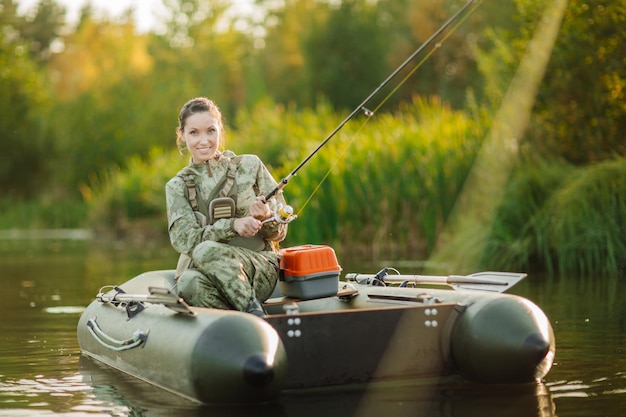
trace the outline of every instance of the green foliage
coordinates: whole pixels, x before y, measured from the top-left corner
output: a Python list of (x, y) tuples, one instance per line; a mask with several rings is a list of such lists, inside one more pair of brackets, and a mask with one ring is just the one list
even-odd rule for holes
[(150, 153), (147, 160), (137, 157), (131, 157), (126, 170), (115, 169), (110, 171), (103, 182), (95, 184), (90, 187), (83, 187), (83, 196), (89, 207), (89, 222), (94, 229), (114, 231), (118, 234), (127, 232), (131, 222), (146, 219), (156, 218), (162, 222), (160, 230), (165, 233), (164, 188), (166, 183), (177, 171), (176, 165), (180, 165), (181, 159), (180, 154), (172, 152), (165, 153), (155, 148)]
[[(437, 102), (418, 101), (405, 106), (394, 115), (381, 114), (370, 120), (364, 119), (360, 129), (355, 122), (320, 150), (292, 180), (284, 192), (288, 201), (302, 216), (290, 227), (288, 244), (325, 242), (377, 255), (424, 255), (431, 249), (438, 231), (452, 207), (457, 193), (463, 182), (483, 133), (479, 124)], [(165, 221), (163, 189), (165, 182), (187, 162), (177, 154), (153, 151), (149, 160), (131, 159), (126, 170), (113, 170), (102, 184), (83, 189), (85, 198), (89, 203), (91, 224), (113, 229), (124, 229), (130, 220), (152, 217)], [(330, 122), (327, 117), (328, 108), (321, 107), (318, 115), (310, 111), (285, 110), (282, 106), (263, 102), (256, 111), (242, 114), (238, 119), (240, 129), (229, 133), (231, 149), (251, 152), (265, 150), (260, 156), (277, 164), (270, 167), (276, 178), (285, 176), (317, 146), (330, 130), (322, 131)], [(394, 243), (387, 248), (375, 243), (390, 240)], [(276, 153), (267, 155), (268, 149)]]
[(65, 18), (65, 8), (57, 3), (53, 0), (40, 0), (38, 4), (34, 5), (30, 13), (23, 16), (17, 14), (17, 3), (13, 0), (2, 0), (0, 3), (0, 26), (5, 34), (9, 34), (9, 37), (17, 37), (27, 48), (31, 58), (37, 63), (46, 64), (53, 52), (53, 45), (61, 33)]
[(0, 30), (0, 112), (1, 116), (0, 121), (0, 187), (4, 196), (33, 197), (44, 188), (46, 175), (50, 172), (50, 162), (49, 157), (54, 155), (53, 141), (46, 126), (45, 114), (49, 102), (44, 78), (28, 55), (26, 45), (18, 41), (13, 41)]
[(308, 69), (312, 75), (308, 86), (314, 94), (322, 90), (336, 108), (353, 108), (367, 96), (366, 90), (375, 88), (387, 76), (388, 68), (384, 60), (380, 59), (385, 54), (389, 43), (388, 26), (390, 22), (386, 22), (378, 12), (376, 4), (361, 0), (343, 0), (336, 9), (331, 11), (326, 22), (306, 40), (304, 51)]
[(0, 230), (46, 229), (64, 229), (87, 228), (87, 206), (83, 201), (72, 199), (56, 199), (52, 200), (48, 198), (32, 199), (15, 199), (4, 196), (0, 200)]
[(144, 156), (153, 147), (165, 147), (174, 143), (175, 137), (176, 114), (170, 110), (165, 116), (163, 106), (158, 106), (150, 100), (151, 82), (137, 78), (130, 78), (105, 91), (90, 90), (73, 100), (61, 103), (54, 110), (54, 124), (56, 133), (59, 138), (57, 145), (65, 162), (55, 173), (55, 178), (58, 183), (71, 185), (75, 195), (82, 186), (99, 180), (112, 167), (125, 167), (132, 158)]
[[(370, 119), (358, 119), (349, 124), (308, 162), (285, 190), (286, 198), (302, 216), (291, 226), (288, 243), (321, 242), (333, 243), (361, 251), (376, 251), (379, 255), (387, 250), (402, 255), (420, 253), (423, 257), (432, 248), (438, 231), (449, 213), (470, 166), (483, 133), (478, 120), (471, 120), (436, 101), (417, 100), (404, 106), (395, 114), (379, 114)], [(273, 149), (277, 153), (269, 160), (280, 163), (273, 171), (277, 179), (287, 175), (321, 142), (339, 121), (329, 119), (323, 106), (317, 116), (309, 111), (296, 112), (264, 105), (250, 118), (240, 119), (232, 149), (242, 141), (244, 149)], [(376, 241), (395, 242), (387, 249), (379, 247)]]
[(546, 210), (542, 231), (545, 235), (540, 248), (544, 254), (553, 256), (554, 262), (548, 263), (549, 270), (555, 269), (563, 274), (579, 274), (585, 276), (602, 275), (615, 275), (626, 270), (626, 199), (626, 158), (622, 158), (600, 163), (584, 168), (552, 196)]
[[(562, 157), (576, 165), (612, 158), (616, 155), (626, 155), (626, 141), (623, 134), (626, 121), (624, 62), (626, 46), (622, 40), (626, 34), (626, 4), (625, 0), (588, 2), (579, 0), (569, 2), (544, 80), (539, 92), (533, 114), (532, 123), (525, 139), (535, 151)], [(486, 79), (492, 78), (492, 87), (497, 85), (491, 95), (495, 100), (514, 71), (546, 8), (546, 2), (537, 0), (516, 0), (518, 24), (511, 29), (499, 28), (492, 31), (492, 44), (485, 55), (478, 55)]]
[[(173, 151), (177, 109), (192, 96), (207, 95), (218, 102), (232, 131), (228, 132), (229, 147), (239, 153), (257, 153), (278, 178), (286, 176), (342, 119), (335, 110), (355, 106), (460, 7), (460, 1), (356, 0), (337, 2), (322, 0), (255, 1), (255, 16), (233, 15), (228, 0), (166, 0), (165, 33), (138, 34), (127, 14), (121, 18), (97, 17), (87, 5), (77, 26), (58, 29), (60, 8), (53, 0), (43, 0), (26, 16), (17, 16), (14, 0), (2, 0), (0, 21), (0, 184), (3, 194), (1, 224), (5, 227), (28, 224), (67, 227), (84, 224), (83, 204), (71, 202), (83, 196), (90, 206), (90, 223), (93, 227), (123, 230), (144, 218), (153, 219), (157, 232), (164, 235), (163, 184), (186, 162)], [(327, 242), (368, 255), (425, 258), (433, 248), (453, 206), (489, 124), (488, 113), (496, 111), (545, 8), (545, 2), (533, 0), (483, 3), (383, 108), (395, 114), (380, 113), (365, 123), (359, 114), (290, 183), (285, 196), (302, 216), (291, 227), (287, 244)], [(611, 273), (623, 267), (623, 208), (616, 192), (621, 189), (619, 165), (577, 168), (552, 161), (522, 166), (507, 189), (507, 196), (494, 223), (484, 262), (500, 261), (506, 266), (564, 271)], [(560, 155), (575, 165), (625, 156), (623, 132), (626, 121), (623, 74), (625, 3), (571, 1), (521, 149), (523, 154)], [(598, 202), (614, 216), (601, 217)], [(15, 203), (15, 197), (34, 197), (31, 201)]]
[[(49, 176), (40, 170), (31, 170), (26, 175), (60, 197), (77, 197), (81, 186), (98, 180), (112, 166), (125, 167), (128, 159), (135, 155), (144, 156), (152, 146), (168, 146), (173, 139), (176, 111), (189, 97), (208, 95), (219, 104), (229, 122), (242, 110), (250, 110), (264, 99), (301, 107), (315, 102), (333, 108), (354, 106), (376, 85), (459, 5), (442, 2), (429, 6), (425, 19), (413, 21), (422, 9), (411, 2), (386, 2), (374, 3), (357, 0), (334, 5), (324, 1), (291, 0), (282, 5), (259, 2), (258, 15), (267, 17), (262, 24), (230, 13), (228, 1), (167, 0), (163, 33), (138, 34), (128, 14), (117, 18), (101, 17), (89, 5), (82, 9), (78, 26), (59, 29), (59, 15), (63, 9), (52, 0), (41, 0), (26, 16), (17, 16), (13, 7), (12, 20), (7, 23), (28, 50), (48, 51), (44, 69), (52, 82), (40, 91), (53, 97), (52, 110), (48, 110), (35, 103), (27, 107), (47, 126), (45, 134), (37, 132), (32, 135), (38, 141), (50, 143), (47, 156), (55, 168)], [(451, 77), (451, 71), (438, 70), (420, 77), (419, 84), (407, 84), (406, 93), (397, 96), (406, 99), (415, 92), (426, 94), (438, 93), (448, 97), (439, 86), (438, 77)], [(461, 65), (458, 59), (447, 56), (457, 70), (454, 77), (463, 73), (466, 80), (472, 72), (471, 66)], [(450, 50), (458, 50), (464, 61), (471, 60), (462, 43), (450, 41)], [(413, 31), (411, 27), (431, 20), (435, 21), (424, 29)], [(28, 153), (33, 143), (21, 141), (24, 153)], [(466, 95), (462, 89), (454, 94)], [(461, 32), (456, 39), (465, 39)]]
[(310, 87), (311, 80), (315, 77), (315, 73), (307, 68), (305, 48), (308, 39), (314, 37), (327, 18), (329, 12), (327, 2), (316, 0), (290, 0), (279, 6), (276, 2), (264, 0), (256, 0), (262, 5), (265, 15), (261, 20), (259, 31), (265, 32), (261, 45), (254, 53), (254, 62), (259, 66), (256, 74), (264, 88), (265, 94), (271, 97), (276, 102), (285, 104), (294, 103), (301, 105), (311, 105), (314, 93)]
[(234, 123), (237, 127), (231, 136), (228, 132), (226, 142), (228, 148), (238, 153), (252, 153), (258, 155), (273, 172), (284, 176), (296, 166), (294, 162), (305, 152), (309, 153), (340, 123), (340, 119), (332, 110), (328, 103), (319, 103), (315, 109), (306, 109), (299, 110), (292, 106), (286, 106), (274, 103), (270, 100), (265, 100), (260, 102), (250, 111), (243, 109), (238, 113)]
[(581, 1), (571, 2), (563, 21), (563, 28), (550, 64), (549, 74), (538, 98), (540, 104), (537, 109), (538, 141), (547, 141), (548, 145), (574, 163), (585, 163), (611, 158), (616, 154), (626, 156), (626, 137), (623, 130), (626, 125), (626, 77), (624, 70), (626, 47), (623, 40), (626, 35), (626, 0), (586, 2)]
[(542, 218), (545, 208), (553, 193), (557, 190), (576, 172), (575, 168), (563, 162), (531, 159), (523, 162), (515, 171), (504, 193), (498, 214), (494, 220), (484, 256), (483, 264), (496, 268), (505, 266), (518, 270), (540, 269), (539, 242), (542, 238)]
[(619, 158), (598, 164), (577, 168), (567, 164), (553, 161), (527, 162), (517, 172), (509, 186), (493, 228), (488, 247), (484, 255), (483, 263), (490, 268), (503, 268), (546, 271), (567, 276), (613, 276), (623, 273), (626, 267), (626, 204), (626, 159)]

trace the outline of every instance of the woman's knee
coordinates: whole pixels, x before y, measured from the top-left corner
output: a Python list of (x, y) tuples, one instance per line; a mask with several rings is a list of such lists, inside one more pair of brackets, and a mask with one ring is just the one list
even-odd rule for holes
[(222, 259), (229, 249), (228, 245), (212, 241), (204, 241), (196, 246), (192, 253), (192, 259), (197, 263), (203, 263), (210, 262), (214, 260)]
[(204, 274), (197, 270), (189, 269), (184, 271), (178, 280), (176, 286), (178, 295), (187, 301), (190, 296), (198, 292), (199, 289), (205, 287), (209, 284), (208, 279)]
[(208, 307), (224, 309), (229, 309), (230, 305), (224, 300), (219, 291), (214, 285), (208, 277), (199, 271), (194, 269), (188, 269), (180, 277), (177, 284), (177, 291), (178, 295), (191, 305), (202, 307)]

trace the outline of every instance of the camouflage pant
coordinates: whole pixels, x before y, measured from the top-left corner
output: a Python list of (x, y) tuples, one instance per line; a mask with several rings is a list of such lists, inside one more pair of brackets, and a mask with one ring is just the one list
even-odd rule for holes
[(205, 241), (198, 245), (193, 252), (192, 257), (195, 269), (189, 269), (183, 273), (178, 282), (178, 294), (191, 305), (197, 306), (246, 311), (250, 303), (251, 298), (255, 297), (262, 301), (266, 300), (271, 294), (277, 282), (279, 271), (279, 254), (271, 252), (256, 252), (243, 248), (210, 241)]

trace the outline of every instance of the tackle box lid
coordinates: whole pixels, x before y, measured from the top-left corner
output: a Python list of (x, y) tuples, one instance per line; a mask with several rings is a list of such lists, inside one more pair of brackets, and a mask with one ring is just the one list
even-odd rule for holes
[(314, 245), (308, 244), (281, 249), (282, 259), (281, 257), (280, 266), (286, 276), (302, 277), (303, 276), (318, 277), (326, 272), (333, 271), (341, 271), (341, 267), (338, 263), (334, 250), (330, 247), (325, 245)]

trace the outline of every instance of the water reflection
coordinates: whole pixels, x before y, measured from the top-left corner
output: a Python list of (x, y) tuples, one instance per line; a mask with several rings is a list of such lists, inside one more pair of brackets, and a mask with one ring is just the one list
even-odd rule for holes
[(284, 415), (279, 404), (265, 404), (246, 407), (238, 406), (210, 406), (202, 405), (151, 385), (126, 374), (112, 369), (86, 356), (82, 355), (79, 360), (79, 372), (84, 383), (93, 387), (93, 402), (104, 408), (117, 407), (126, 407), (128, 415), (139, 416), (155, 416), (172, 417), (195, 416), (248, 416), (252, 415), (261, 417), (266, 416), (279, 416)]
[(582, 380), (564, 381), (565, 380), (555, 381), (547, 384), (554, 398), (586, 398), (613, 395), (619, 395), (626, 396), (626, 372), (617, 372), (613, 375), (594, 379), (587, 383)]
[(2, 397), (2, 409), (9, 405), (16, 409), (23, 408), (32, 410), (43, 409), (55, 408), (57, 403), (61, 401), (65, 398), (72, 398), (78, 393), (85, 393), (91, 390), (90, 386), (83, 383), (81, 379), (78, 375), (74, 375), (58, 379), (56, 378), (46, 378), (42, 375), (38, 375), (31, 379), (24, 378), (15, 380), (8, 379), (0, 383), (0, 393)]
[(529, 417), (547, 417), (556, 416), (555, 406), (550, 391), (543, 383), (520, 385), (488, 386), (455, 381), (443, 382), (420, 380), (397, 381), (361, 387), (284, 393), (276, 403), (248, 406), (214, 406), (200, 405), (116, 371), (82, 355), (79, 362), (79, 370), (84, 383), (93, 387), (94, 402), (103, 407), (126, 407), (130, 415), (153, 416), (250, 416), (291, 416), (295, 417), (342, 416), (369, 417), (385, 415), (393, 416), (462, 417), (498, 415)]
[[(145, 270), (170, 268), (177, 260), (170, 247), (103, 247), (88, 241), (43, 241), (21, 242), (0, 240), (0, 372), (0, 416), (63, 416), (72, 417), (95, 416), (278, 416), (403, 416), (556, 416), (599, 416), (622, 417), (626, 398), (626, 281), (594, 279), (550, 279), (533, 276), (515, 287), (513, 292), (534, 301), (546, 312), (555, 330), (557, 344), (555, 364), (543, 384), (519, 386), (487, 386), (447, 381), (407, 381), (371, 386), (359, 389), (284, 394), (278, 403), (250, 408), (201, 406), (114, 370), (99, 365), (81, 355), (76, 339), (76, 327), (80, 313), (103, 285), (118, 284)], [(368, 273), (389, 265), (352, 266), (343, 261), (344, 271)], [(420, 272), (403, 269), (403, 273)]]

